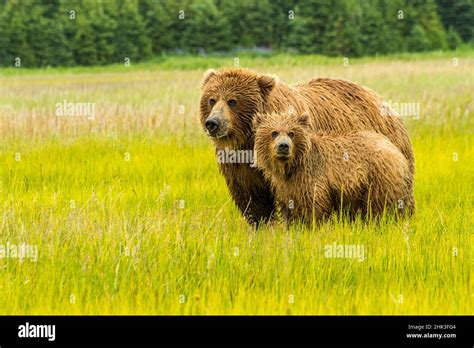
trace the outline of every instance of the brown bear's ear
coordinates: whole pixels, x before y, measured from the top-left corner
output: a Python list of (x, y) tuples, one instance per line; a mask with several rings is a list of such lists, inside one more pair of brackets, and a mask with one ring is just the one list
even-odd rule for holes
[(205, 74), (204, 73), (203, 81), (202, 85), (204, 86), (212, 77), (216, 76), (216, 74), (215, 70), (212, 69), (208, 69), (210, 70), (207, 70)]
[(257, 79), (258, 84), (261, 90), (263, 95), (266, 96), (270, 93), (276, 84), (276, 78), (273, 76), (263, 75), (259, 75)]
[(263, 121), (264, 117), (265, 116), (261, 113), (256, 113), (253, 120), (253, 127), (255, 128)]
[(309, 115), (305, 113), (298, 116), (297, 117), (297, 121), (299, 125), (304, 126), (304, 127), (309, 126)]

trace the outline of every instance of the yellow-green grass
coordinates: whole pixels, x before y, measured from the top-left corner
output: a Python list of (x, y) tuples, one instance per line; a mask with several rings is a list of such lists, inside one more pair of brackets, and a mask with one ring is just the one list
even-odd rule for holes
[[(338, 217), (314, 229), (276, 224), (256, 230), (249, 228), (234, 206), (214, 158), (213, 147), (200, 128), (197, 118), (202, 68), (184, 70), (145, 64), (132, 69), (50, 70), (0, 74), (0, 245), (25, 243), (38, 247), (38, 262), (0, 257), (0, 314), (473, 314), (473, 286), (472, 265), (474, 178), (473, 120), (474, 54), (464, 53), (455, 67), (451, 56), (354, 61), (345, 68), (338, 59), (304, 65), (299, 57), (241, 59), (241, 65), (277, 75), (289, 83), (301, 82), (314, 75), (347, 78), (367, 85), (392, 102), (419, 103), (421, 118), (405, 117), (416, 155), (416, 214), (410, 221), (396, 222), (389, 218), (378, 223), (350, 222)], [(63, 101), (95, 103), (95, 118), (55, 116), (55, 104)], [(334, 243), (364, 246), (365, 260), (325, 257), (325, 247)], [(216, 66), (233, 64), (232, 58), (214, 58)]]

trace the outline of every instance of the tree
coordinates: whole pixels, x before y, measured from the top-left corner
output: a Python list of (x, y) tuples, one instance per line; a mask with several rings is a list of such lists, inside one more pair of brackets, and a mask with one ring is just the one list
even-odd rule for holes
[(232, 48), (232, 43), (230, 39), (230, 32), (228, 23), (225, 17), (221, 15), (214, 3), (213, 0), (201, 0), (193, 3), (190, 9), (189, 19), (186, 23), (185, 41), (188, 47), (193, 53), (201, 50), (208, 51), (225, 51)]
[(274, 44), (273, 37), (273, 29), (272, 24), (274, 23), (272, 15), (275, 10), (275, 8), (269, 0), (245, 0), (241, 1), (227, 0), (222, 0), (217, 2), (218, 7), (221, 11), (224, 17), (226, 17), (230, 27), (230, 40), (232, 43), (232, 47), (241, 47), (245, 48), (262, 47), (270, 47)]
[(326, 29), (324, 45), (324, 53), (330, 55), (341, 55), (345, 57), (352, 57), (361, 55), (362, 49), (360, 39), (359, 23), (360, 23), (362, 15), (359, 7), (357, 3), (352, 1), (346, 1), (342, 0), (337, 2), (335, 5), (335, 10), (333, 16), (329, 18), (329, 24)]
[(291, 32), (289, 33), (288, 46), (294, 48), (303, 53), (325, 53), (324, 45), (325, 41), (324, 37), (328, 26), (328, 20), (334, 13), (333, 5), (332, 1), (326, 0), (308, 0), (298, 3), (295, 9), (295, 18), (292, 24)]
[(97, 53), (95, 42), (95, 38), (91, 28), (90, 24), (87, 19), (79, 19), (77, 22), (77, 32), (73, 42), (73, 49), (75, 60), (78, 65), (93, 65), (98, 64)]
[(437, 0), (438, 11), (445, 29), (452, 27), (456, 31), (458, 32), (464, 42), (469, 42), (473, 37), (474, 25), (473, 27), (474, 19), (474, 1), (470, 0)]
[(171, 52), (178, 52), (187, 50), (186, 36), (187, 24), (190, 18), (190, 6), (193, 3), (188, 0), (163, 0), (162, 4), (163, 6), (163, 13), (162, 22), (158, 21), (160, 28), (157, 35), (166, 34), (160, 39), (164, 50)]
[(369, 55), (388, 53), (389, 50), (391, 37), (387, 26), (384, 21), (382, 14), (379, 8), (379, 4), (377, 0), (373, 0), (371, 1), (365, 1), (361, 3), (363, 15), (362, 16), (361, 29), (360, 27), (362, 44), (364, 48), (364, 54)]
[(21, 66), (26, 66), (31, 67), (36, 65), (35, 57), (35, 53), (29, 45), (28, 38), (29, 31), (28, 26), (28, 17), (25, 8), (21, 5), (19, 0), (12, 0), (5, 4), (0, 14), (0, 60), (2, 65), (9, 66), (14, 66), (16, 57), (20, 58)]
[(411, 28), (409, 24), (410, 22), (408, 18), (407, 19), (409, 7), (405, 0), (380, 0), (379, 3), (380, 9), (383, 19), (384, 25), (388, 31), (388, 45), (386, 45), (386, 53), (402, 52), (406, 51), (406, 41), (404, 38), (408, 36)]
[(142, 11), (145, 22), (145, 26), (149, 37), (150, 37), (153, 53), (158, 54), (163, 52), (172, 50), (174, 48), (175, 40), (174, 34), (172, 29), (174, 20), (170, 13), (167, 9), (163, 0), (159, 0), (155, 1), (142, 3)]
[(115, 45), (115, 55), (121, 62), (125, 58), (129, 58), (138, 61), (148, 59), (151, 55), (151, 42), (147, 34), (144, 21), (138, 11), (138, 2), (129, 0), (119, 4), (118, 7), (115, 20), (117, 24), (114, 37)]
[(44, 32), (46, 51), (46, 60), (44, 64), (54, 66), (69, 66), (74, 64), (74, 59), (71, 44), (71, 42), (66, 39), (63, 22), (56, 19), (52, 19), (45, 23)]
[(430, 49), (431, 45), (431, 44), (422, 26), (417, 24), (413, 27), (409, 37), (408, 36), (407, 45), (409, 51), (425, 51)]
[[(95, 42), (95, 46), (98, 64), (109, 64), (120, 59), (114, 56), (115, 52), (114, 40), (117, 24), (113, 16), (113, 7), (107, 6), (104, 6), (103, 1), (98, 1), (91, 4), (89, 8), (90, 10), (89, 15), (91, 28), (96, 37)], [(106, 12), (107, 7), (110, 9)]]
[(453, 27), (449, 27), (447, 34), (447, 40), (449, 48), (453, 50), (457, 48), (462, 44), (462, 40), (460, 36), (457, 32)]
[(437, 8), (436, 3), (432, 0), (416, 0), (412, 2), (413, 9), (415, 9), (418, 23), (423, 27), (425, 33), (430, 45), (429, 49), (435, 50), (438, 49), (443, 49), (447, 48), (445, 32), (437, 12)]
[(286, 38), (291, 29), (291, 24), (294, 19), (294, 14), (296, 5), (298, 1), (294, 0), (274, 0), (270, 2), (270, 11), (269, 15), (271, 19), (271, 32), (266, 34), (270, 36), (271, 45), (272, 49), (278, 49), (285, 48), (286, 42)]
[(67, 66), (75, 64), (71, 45), (73, 44), (67, 37), (64, 22), (64, 14), (61, 10), (61, 4), (59, 0), (52, 0), (47, 3), (33, 2), (27, 8), (30, 17), (29, 24), (30, 29), (29, 38), (29, 44), (35, 53), (36, 59), (36, 65), (45, 66), (45, 65), (58, 66)]

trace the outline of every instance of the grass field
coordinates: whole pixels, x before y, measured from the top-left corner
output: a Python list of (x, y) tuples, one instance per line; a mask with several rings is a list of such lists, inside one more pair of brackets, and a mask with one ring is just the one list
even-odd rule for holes
[[(182, 57), (126, 67), (30, 70), (26, 69), (0, 69), (0, 248), (25, 243), (38, 251), (37, 261), (0, 254), (0, 314), (474, 314), (473, 263), (474, 140), (474, 52), (465, 52), (354, 60), (344, 67), (342, 59), (284, 56), (262, 58), (242, 57), (239, 65), (278, 75), (285, 82), (296, 83), (317, 75), (350, 79), (372, 88), (392, 102), (419, 106), (420, 117), (404, 117), (416, 153), (416, 214), (409, 222), (351, 223), (337, 218), (312, 231), (296, 226), (287, 230), (279, 223), (256, 231), (249, 228), (231, 201), (223, 178), (218, 172), (212, 145), (197, 122), (200, 81), (205, 68), (235, 64), (233, 58), (217, 57), (211, 59)], [(55, 115), (57, 102), (95, 103), (95, 117)], [(326, 258), (326, 246), (335, 244), (363, 246), (364, 259)]]

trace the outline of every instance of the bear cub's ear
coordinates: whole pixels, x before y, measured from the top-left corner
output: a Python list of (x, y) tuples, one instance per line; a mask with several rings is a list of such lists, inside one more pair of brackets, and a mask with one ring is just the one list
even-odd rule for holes
[(272, 76), (264, 75), (259, 75), (257, 78), (257, 82), (261, 90), (263, 95), (266, 97), (272, 90), (275, 86), (277, 82), (277, 81), (276, 77)]
[(215, 70), (212, 69), (208, 69), (210, 70), (207, 70), (205, 74), (204, 73), (203, 81), (202, 85), (204, 86), (212, 77), (216, 76), (216, 74)]

